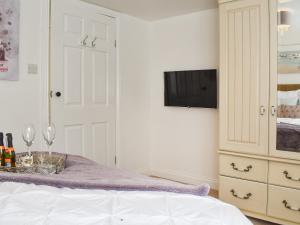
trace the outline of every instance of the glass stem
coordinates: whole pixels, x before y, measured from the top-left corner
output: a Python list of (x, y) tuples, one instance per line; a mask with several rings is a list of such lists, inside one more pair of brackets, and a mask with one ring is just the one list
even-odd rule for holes
[(52, 165), (52, 153), (50, 147), (51, 147), (48, 143), (47, 147), (48, 146), (49, 157), (50, 161), (50, 165)]
[(50, 149), (50, 145), (48, 144), (47, 145), (49, 156), (53, 155), (52, 154), (52, 153)]
[(31, 153), (30, 148), (27, 144), (27, 151), (29, 156), (31, 156)]

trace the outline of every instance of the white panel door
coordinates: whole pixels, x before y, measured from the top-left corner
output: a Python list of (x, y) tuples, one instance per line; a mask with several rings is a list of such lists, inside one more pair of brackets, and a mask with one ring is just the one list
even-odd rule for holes
[(86, 156), (104, 165), (114, 165), (115, 161), (116, 131), (116, 52), (115, 45), (116, 27), (114, 19), (97, 13), (96, 6), (93, 7), (78, 0), (52, 0), (52, 61), (51, 88), (53, 91), (51, 105), (51, 118), (57, 129), (57, 137), (52, 151), (57, 151)]
[(220, 149), (248, 153), (266, 155), (268, 154), (268, 120), (269, 60), (269, 21), (268, 0), (245, 0), (225, 3), (220, 5), (221, 58), (220, 93)]

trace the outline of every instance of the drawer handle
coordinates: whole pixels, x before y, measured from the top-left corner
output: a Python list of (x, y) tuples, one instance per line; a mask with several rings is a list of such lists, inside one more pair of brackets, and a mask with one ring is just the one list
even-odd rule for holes
[(252, 165), (247, 166), (246, 169), (244, 169), (242, 170), (236, 167), (235, 163), (231, 163), (232, 168), (237, 171), (244, 172), (251, 172), (249, 171), (253, 168)]
[(290, 206), (286, 200), (285, 199), (282, 203), (284, 204), (285, 208), (286, 208), (293, 211), (299, 211), (300, 213), (300, 208), (294, 208)]
[(300, 177), (299, 179), (295, 179), (290, 176), (288, 172), (289, 171), (284, 171), (283, 174), (285, 175), (286, 179), (294, 181), (299, 181), (300, 183)]
[(229, 192), (231, 192), (233, 196), (237, 198), (246, 200), (251, 199), (249, 198), (253, 195), (250, 193), (246, 194), (246, 196), (242, 197), (238, 196), (238, 194), (236, 194), (234, 189), (233, 189)]

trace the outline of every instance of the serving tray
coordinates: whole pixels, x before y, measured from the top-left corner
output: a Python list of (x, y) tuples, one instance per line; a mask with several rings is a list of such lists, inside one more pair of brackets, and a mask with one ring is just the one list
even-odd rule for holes
[(0, 165), (0, 172), (18, 173), (29, 174), (40, 174), (44, 175), (51, 174), (58, 174), (64, 170), (65, 166), (66, 155), (64, 154), (56, 153), (52, 153), (51, 155), (47, 152), (32, 152), (33, 158), (33, 164), (30, 166), (23, 166), (22, 163), (22, 158), (26, 156), (28, 152), (22, 152), (24, 153), (20, 153), (16, 154), (16, 167), (12, 168), (8, 167), (1, 167)]

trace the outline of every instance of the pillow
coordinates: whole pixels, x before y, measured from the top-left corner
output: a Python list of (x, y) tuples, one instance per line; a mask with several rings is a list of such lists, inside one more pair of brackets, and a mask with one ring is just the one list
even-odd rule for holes
[(278, 91), (278, 105), (290, 105), (292, 106), (299, 105), (299, 101), (300, 97), (299, 98), (300, 92), (299, 90), (295, 90), (297, 91)]
[(277, 117), (282, 118), (300, 118), (300, 105), (280, 105), (279, 107), (278, 105)]
[(299, 98), (297, 97), (292, 97), (288, 98), (285, 98), (279, 99), (279, 105), (295, 106), (300, 105), (298, 104), (299, 102)]
[(296, 90), (292, 91), (278, 91), (278, 97), (281, 98), (295, 97), (299, 95), (298, 94), (299, 90)]

